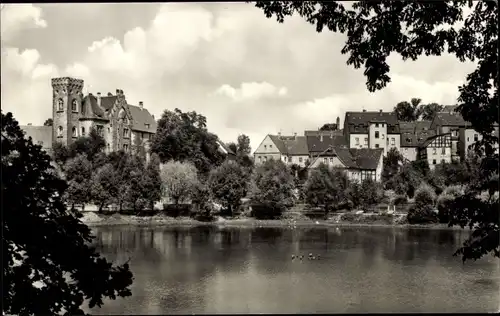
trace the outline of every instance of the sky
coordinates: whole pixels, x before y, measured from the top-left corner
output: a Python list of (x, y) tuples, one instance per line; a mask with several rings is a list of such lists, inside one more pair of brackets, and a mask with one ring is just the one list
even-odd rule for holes
[(340, 53), (346, 39), (344, 35), (326, 31), (317, 34), (315, 27), (298, 16), (290, 17), (282, 25), (273, 18), (268, 19), (259, 8), (243, 3), (141, 3), (17, 4), (1, 5), (1, 103), (3, 113), (12, 112), (20, 124), (42, 125), (52, 114), (52, 96), (50, 79), (59, 76), (69, 76), (85, 80), (84, 92), (107, 94), (122, 88), (129, 104), (137, 105), (139, 101), (158, 119), (165, 110), (195, 111), (206, 116), (209, 130), (226, 142), (235, 141), (239, 134), (248, 134), (254, 151), (267, 134), (303, 134), (304, 130), (314, 130), (326, 123), (333, 123), (339, 115), (342, 124), (346, 111), (379, 110), (391, 111), (398, 102), (418, 97), (425, 103), (455, 104), (458, 96), (458, 88), (474, 67), (472, 63), (461, 63), (453, 56), (446, 54), (439, 57), (422, 57), (417, 61), (403, 62), (399, 55), (391, 55), (388, 60), (392, 82), (383, 90), (373, 93), (368, 92), (362, 68), (357, 70), (346, 64), (348, 56)]

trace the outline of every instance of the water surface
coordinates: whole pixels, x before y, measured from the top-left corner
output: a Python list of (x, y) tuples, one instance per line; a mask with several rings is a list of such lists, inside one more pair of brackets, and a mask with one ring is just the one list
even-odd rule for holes
[[(130, 258), (130, 265), (135, 277), (131, 297), (106, 302), (103, 307), (92, 310), (94, 314), (285, 313), (442, 312), (494, 312), (499, 310), (500, 284), (500, 260), (489, 256), (478, 261), (462, 264), (460, 258), (451, 255), (467, 235), (467, 231), (439, 230), (373, 227), (296, 229), (260, 228), (221, 228), (211, 227), (177, 228), (95, 227), (97, 248), (108, 258), (120, 264)], [(306, 256), (310, 253), (321, 256), (320, 260), (292, 260), (292, 254), (302, 254)]]

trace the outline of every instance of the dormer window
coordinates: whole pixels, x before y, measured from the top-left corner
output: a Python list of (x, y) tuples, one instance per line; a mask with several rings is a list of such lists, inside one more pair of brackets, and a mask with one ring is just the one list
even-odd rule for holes
[(145, 122), (145, 126), (148, 130), (150, 128), (150, 124), (146, 123)]
[(58, 99), (57, 104), (57, 110), (60, 111), (64, 111), (64, 103), (62, 99)]

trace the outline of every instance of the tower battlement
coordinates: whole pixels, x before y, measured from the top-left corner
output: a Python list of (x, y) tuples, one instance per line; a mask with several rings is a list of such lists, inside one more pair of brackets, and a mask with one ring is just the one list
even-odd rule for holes
[(85, 80), (68, 77), (61, 77), (57, 78), (52, 78), (51, 80), (51, 84), (54, 90), (55, 89), (61, 88), (66, 86), (69, 90), (73, 90), (82, 91), (84, 86), (84, 81)]

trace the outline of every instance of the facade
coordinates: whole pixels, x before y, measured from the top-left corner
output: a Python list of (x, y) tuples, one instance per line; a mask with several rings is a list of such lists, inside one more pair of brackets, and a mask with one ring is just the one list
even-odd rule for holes
[(400, 152), (401, 141), (399, 127), (399, 122), (395, 114), (391, 112), (384, 112), (380, 110), (379, 112), (369, 112), (365, 111), (359, 112), (347, 112), (345, 118), (343, 131), (349, 145), (349, 148), (355, 148), (360, 149), (364, 148), (377, 149), (383, 149), (384, 157), (391, 148), (395, 148)]
[(451, 163), (452, 159), (452, 141), (451, 132), (446, 134), (440, 134), (430, 137), (420, 146), (419, 151), (419, 159), (426, 160), (428, 163), (431, 170), (434, 169), (437, 164), (442, 163)]
[(431, 121), (417, 121), (415, 122), (400, 122), (401, 142), (401, 148), (400, 152), (405, 159), (409, 161), (416, 161), (418, 158), (419, 148), (428, 138), (436, 135), (435, 131), (430, 130)]
[(456, 108), (449, 106), (449, 112), (437, 112), (431, 124), (431, 129), (437, 133), (435, 134), (443, 134), (450, 133), (451, 137), (451, 145), (452, 159), (455, 161), (459, 161), (461, 157), (460, 156), (460, 148), (465, 146), (464, 139), (460, 137), (459, 133), (460, 129), (467, 128), (470, 123), (466, 122), (463, 118), (461, 114), (455, 111)]
[(153, 115), (143, 106), (143, 102), (139, 102), (139, 106), (129, 105), (122, 90), (117, 89), (115, 95), (108, 93), (105, 97), (98, 92), (95, 97), (92, 93), (85, 95), (81, 92), (84, 84), (83, 80), (64, 77), (52, 79), (53, 97), (53, 140), (68, 146), (79, 137), (88, 135), (89, 131), (94, 127), (106, 141), (106, 152), (121, 150), (129, 152), (134, 148), (143, 147), (148, 152), (150, 141), (156, 130), (156, 122)]
[(262, 163), (268, 160), (273, 159), (279, 160), (282, 159), (282, 152), (284, 152), (284, 148), (279, 149), (277, 145), (281, 145), (279, 141), (279, 136), (273, 135), (267, 135), (264, 139), (254, 152), (254, 160), (256, 164)]

